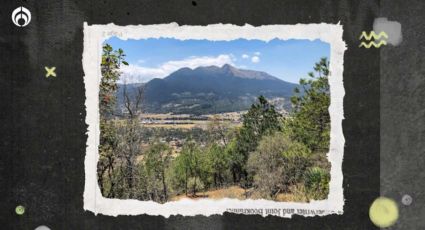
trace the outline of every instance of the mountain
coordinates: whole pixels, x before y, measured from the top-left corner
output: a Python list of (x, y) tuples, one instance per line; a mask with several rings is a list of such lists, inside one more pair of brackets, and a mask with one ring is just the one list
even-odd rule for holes
[[(201, 114), (247, 110), (260, 94), (274, 101), (279, 102), (277, 106), (288, 109), (290, 106), (289, 98), (297, 84), (290, 83), (279, 79), (267, 73), (259, 71), (239, 69), (227, 64), (220, 67), (215, 66), (199, 67), (194, 69), (186, 68), (182, 68), (172, 73), (168, 76), (162, 79), (154, 79), (143, 85), (144, 89), (144, 112), (157, 113), (182, 113)], [(140, 82), (138, 85), (132, 84), (126, 86), (130, 95), (135, 93), (140, 86)], [(123, 86), (119, 84), (118, 97), (118, 101), (119, 105), (123, 103)]]

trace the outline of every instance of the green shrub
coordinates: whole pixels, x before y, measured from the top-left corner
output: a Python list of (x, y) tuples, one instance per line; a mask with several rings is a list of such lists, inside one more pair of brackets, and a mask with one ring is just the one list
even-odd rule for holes
[(327, 170), (317, 167), (313, 167), (308, 169), (304, 176), (306, 192), (309, 198), (316, 200), (321, 200), (326, 198), (329, 192), (329, 188), (330, 174)]
[(303, 177), (308, 167), (312, 165), (310, 158), (311, 152), (305, 145), (291, 140), (285, 133), (279, 132), (272, 133), (274, 134), (264, 136), (261, 140), (256, 150), (250, 154), (247, 165), (248, 171), (253, 178), (253, 184), (255, 188), (262, 196), (274, 199), (278, 193), (289, 192), (289, 187), (298, 183), (303, 183)]
[(190, 177), (188, 180), (188, 188), (192, 190), (191, 192), (195, 197), (197, 192), (204, 189), (204, 183), (199, 179), (201, 178), (195, 177)]
[(284, 170), (285, 174), (284, 183), (288, 185), (288, 186), (296, 184), (303, 181), (304, 175), (308, 167), (312, 166), (312, 162), (310, 158), (311, 152), (304, 144), (295, 141), (289, 142), (289, 144), (287, 149), (281, 154), (284, 159)]

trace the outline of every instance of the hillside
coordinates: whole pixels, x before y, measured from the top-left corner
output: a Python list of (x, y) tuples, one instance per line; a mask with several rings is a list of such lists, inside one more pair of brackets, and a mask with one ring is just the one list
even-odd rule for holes
[[(179, 114), (183, 113), (196, 114), (202, 114), (239, 111), (248, 109), (258, 96), (262, 95), (276, 102), (277, 107), (289, 109), (290, 105), (289, 98), (297, 84), (290, 83), (279, 79), (264, 72), (258, 71), (239, 69), (226, 64), (222, 67), (213, 66), (205, 67), (199, 67), (195, 69), (185, 68), (179, 69), (163, 79), (154, 79), (143, 85), (144, 89), (144, 112), (155, 113), (167, 113), (169, 112)], [(130, 94), (134, 94), (141, 85), (140, 83), (127, 85), (127, 90)], [(118, 105), (122, 108), (123, 98), (123, 86), (119, 84), (118, 97)]]

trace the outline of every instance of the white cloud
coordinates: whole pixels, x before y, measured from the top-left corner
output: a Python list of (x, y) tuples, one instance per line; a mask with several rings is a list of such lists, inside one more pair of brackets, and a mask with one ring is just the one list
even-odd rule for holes
[(131, 83), (146, 82), (156, 77), (163, 76), (165, 73), (162, 69), (158, 68), (148, 68), (130, 64), (130, 65), (121, 67), (122, 74), (119, 82), (121, 83), (125, 82), (126, 83)]
[(257, 56), (253, 56), (251, 59), (252, 63), (256, 63), (260, 62), (260, 58)]
[(146, 62), (146, 60), (140, 59), (141, 60), (137, 60), (137, 64), (138, 63), (142, 64)]
[(254, 55), (259, 56), (261, 55), (261, 52), (257, 52), (259, 51), (255, 52), (254, 51)]
[(250, 56), (247, 54), (243, 54), (242, 57), (244, 59), (248, 59)]
[(129, 66), (121, 66), (122, 75), (120, 81), (121, 82), (131, 83), (146, 82), (154, 78), (163, 78), (167, 76), (173, 72), (181, 68), (186, 67), (193, 69), (202, 66), (221, 66), (225, 64), (235, 65), (233, 55), (229, 54), (222, 54), (215, 57), (211, 56), (201, 56), (203, 57), (193, 56), (185, 59), (179, 60), (174, 60), (166, 62), (160, 65), (156, 68), (146, 67), (130, 64)]

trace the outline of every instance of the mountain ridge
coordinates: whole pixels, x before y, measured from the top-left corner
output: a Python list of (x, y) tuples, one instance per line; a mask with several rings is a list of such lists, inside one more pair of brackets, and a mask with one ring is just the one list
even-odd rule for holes
[[(192, 69), (185, 67), (175, 71), (163, 79), (155, 78), (144, 84), (144, 111), (154, 113), (191, 113), (198, 114), (239, 111), (248, 109), (258, 96), (262, 95), (268, 98), (280, 98), (286, 102), (280, 106), (290, 110), (290, 104), (288, 100), (297, 84), (284, 81), (265, 72), (252, 70), (240, 69), (225, 63), (222, 67), (212, 66), (199, 67)], [(122, 92), (123, 85), (119, 85), (119, 89), (117, 94), (119, 104), (123, 102)], [(131, 89), (138, 88), (129, 83), (126, 87), (129, 94), (134, 93)]]

